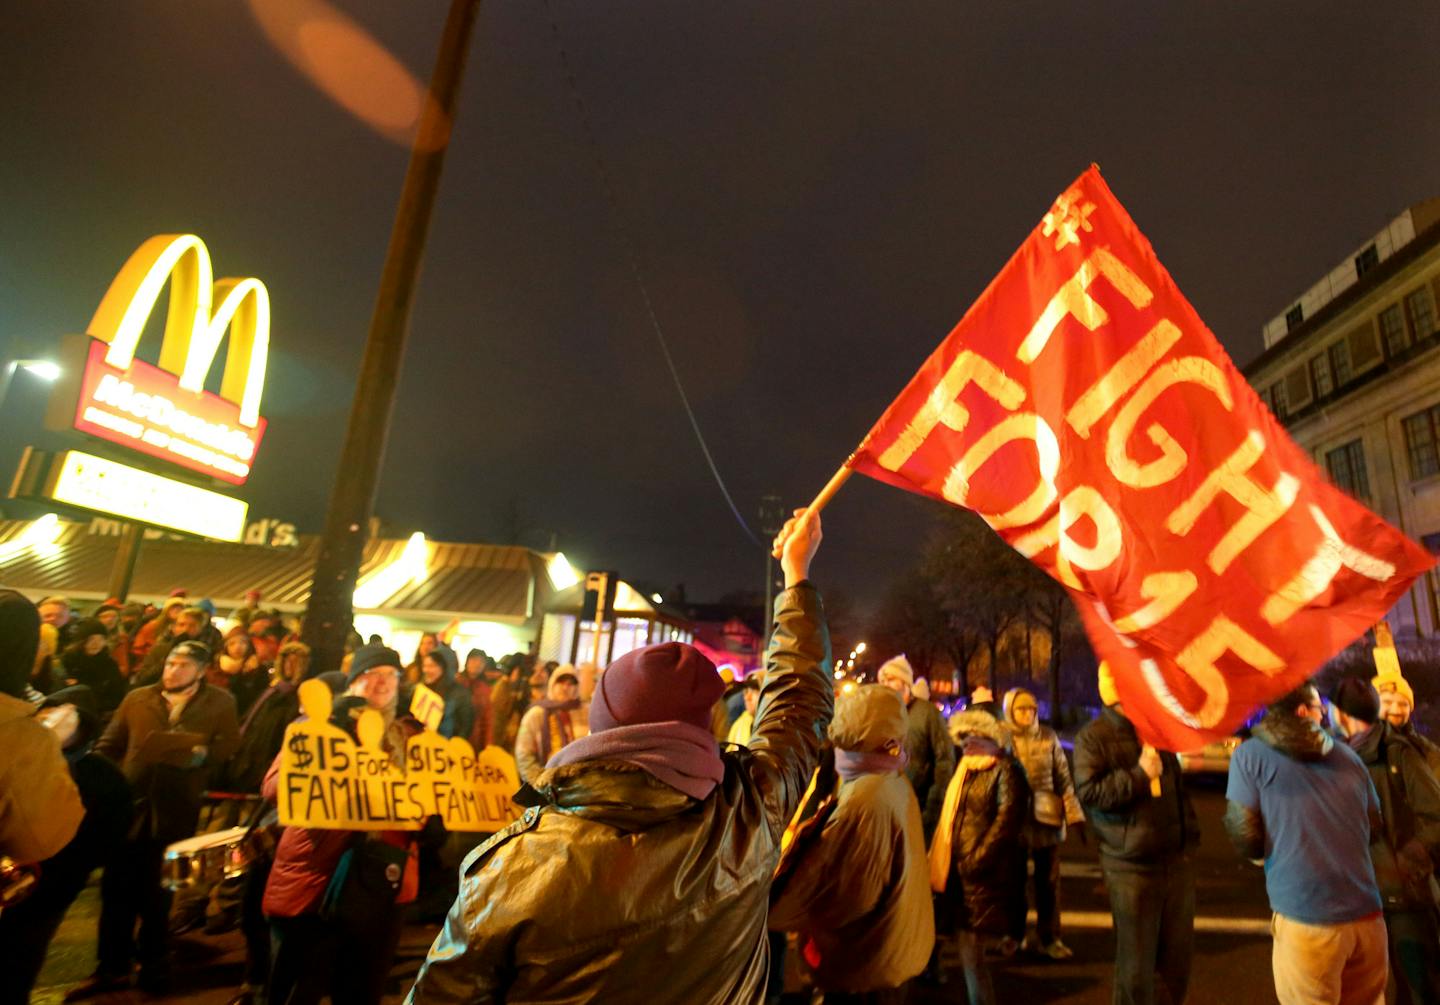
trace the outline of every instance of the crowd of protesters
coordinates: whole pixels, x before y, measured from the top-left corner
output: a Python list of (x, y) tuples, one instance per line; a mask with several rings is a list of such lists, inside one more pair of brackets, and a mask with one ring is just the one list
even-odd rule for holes
[[(1141, 741), (1102, 663), (1101, 713), (1075, 736), (1073, 766), (1030, 691), (1015, 687), (998, 702), (982, 688), (946, 722), (903, 655), (880, 666), (877, 684), (836, 690), (823, 611), (807, 570), (821, 538), (818, 518), (796, 516), (776, 540), (785, 580), (762, 673), (728, 679), (694, 648), (676, 642), (637, 650), (598, 670), (470, 650), (462, 663), (441, 634), (424, 634), (412, 658), (352, 634), (341, 669), (323, 673), (325, 704), (301, 706), (299, 685), (313, 670), (295, 624), (253, 594), (217, 628), (213, 604), (177, 593), (155, 608), (108, 602), (81, 617), (66, 599), (0, 595), (0, 852), (29, 894), (0, 909), (1, 1004), (26, 1001), (62, 919), (98, 869), (100, 901), (95, 974), (65, 995), (70, 1002), (125, 989), (167, 994), (172, 936), (194, 927), (242, 930), (247, 960), (236, 1003), (378, 1002), (386, 991), (404, 921), (444, 921), (410, 993), (413, 1003), (567, 1000), (777, 1003), (796, 973), (828, 1003), (903, 1003), (914, 980), (956, 983), (956, 1000), (997, 1002), (991, 967), (1019, 954), (1064, 961), (1058, 848), (1075, 828), (1093, 835), (1112, 909), (1115, 1003), (1186, 1002), (1193, 956), (1198, 828), (1178, 757)], [(1440, 813), (1439, 750), (1414, 729), (1412, 686), (1393, 674), (1343, 680), (1327, 705), (1309, 684), (1272, 705), (1231, 759), (1225, 826), (1243, 857), (1263, 863), (1273, 919), (1273, 981), (1284, 1004), (1440, 1001)], [(355, 738), (361, 711), (381, 713), (379, 745), (401, 768), (406, 741), (424, 728), (411, 713), (411, 697), (423, 685), (444, 704), (432, 729), (515, 754), (524, 816), (496, 835), (447, 834), (434, 817), (419, 831), (356, 832), (278, 825), (273, 808), (284, 729), (302, 715)], [(166, 849), (233, 829), (257, 836), (245, 874), (169, 893), (162, 872)]]

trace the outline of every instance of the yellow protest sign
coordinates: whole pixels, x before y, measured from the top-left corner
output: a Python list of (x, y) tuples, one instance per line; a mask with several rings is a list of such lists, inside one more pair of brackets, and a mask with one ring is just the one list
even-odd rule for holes
[(444, 699), (438, 694), (423, 683), (416, 683), (413, 689), (410, 705), (410, 713), (428, 730), (438, 730), (443, 719), (444, 709)]
[(304, 717), (288, 726), (281, 752), (277, 800), (281, 824), (326, 829), (369, 830), (412, 830), (420, 828), (428, 817), (437, 815), (450, 831), (493, 832), (519, 818), (519, 809), (510, 801), (520, 784), (513, 756), (492, 745), (477, 755), (464, 738), (446, 739), (431, 728), (409, 738), (399, 760), (384, 749), (385, 722), (378, 712), (368, 708), (357, 718), (357, 742), (329, 721), (334, 703), (327, 685), (312, 679), (301, 684), (299, 694)]

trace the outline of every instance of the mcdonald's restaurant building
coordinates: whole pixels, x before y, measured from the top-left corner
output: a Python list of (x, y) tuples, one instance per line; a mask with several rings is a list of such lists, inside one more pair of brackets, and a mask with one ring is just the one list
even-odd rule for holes
[[(182, 587), (191, 599), (210, 598), (222, 622), (252, 588), (260, 591), (265, 606), (296, 615), (307, 607), (320, 541), (288, 524), (252, 519), (240, 495), (265, 432), (261, 403), (270, 342), (270, 302), (259, 279), (215, 278), (209, 252), (201, 238), (186, 234), (154, 236), (137, 247), (110, 284), (83, 335), (60, 336), (60, 375), (49, 400), (44, 443), (26, 446), (8, 493), (33, 520), (0, 520), (0, 584), (35, 598), (63, 594), (85, 611), (110, 596), (156, 603)], [(447, 632), (459, 655), (478, 647), (495, 656), (536, 650), (551, 597), (575, 586), (581, 578), (561, 555), (487, 544), (431, 542), (418, 532), (403, 540), (372, 535), (365, 547), (354, 597), (355, 626), (362, 636), (378, 634), (408, 659), (424, 631)], [(136, 356), (148, 322), (167, 286), (168, 306), (155, 365)], [(227, 346), (217, 392), (206, 387), (223, 341)], [(613, 652), (617, 625), (607, 621), (606, 652)], [(664, 634), (682, 630), (671, 617)]]
[[(579, 580), (561, 553), (543, 554), (522, 547), (436, 542), (413, 534), (409, 539), (372, 538), (365, 547), (355, 599), (355, 626), (362, 635), (379, 634), (408, 661), (424, 632), (451, 631), (451, 644), (462, 659), (469, 649), (480, 648), (494, 657), (535, 650), (544, 614), (556, 595)], [(253, 543), (219, 542), (150, 530), (137, 557), (129, 599), (157, 604), (182, 587), (191, 599), (210, 598), (221, 621), (243, 603), (246, 591), (260, 589), (264, 605), (297, 616), (305, 611), (319, 547), (319, 535), (298, 534), (290, 525), (263, 520), (248, 537)], [(106, 599), (107, 579), (120, 542), (110, 520), (74, 521), (44, 517), (36, 520), (0, 520), (0, 586), (18, 590), (35, 601), (50, 595), (67, 596), (85, 613)]]

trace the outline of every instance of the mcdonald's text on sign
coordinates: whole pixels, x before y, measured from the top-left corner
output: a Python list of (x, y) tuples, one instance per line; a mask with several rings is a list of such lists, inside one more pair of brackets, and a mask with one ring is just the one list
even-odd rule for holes
[[(108, 288), (87, 329), (87, 336), (67, 351), (66, 378), (56, 387), (47, 423), (56, 428), (71, 428), (236, 486), (246, 483), (266, 426), (260, 410), (269, 350), (270, 307), (267, 288), (256, 278), (215, 278), (206, 244), (194, 235), (162, 235), (148, 239), (132, 254)], [(141, 336), (167, 282), (170, 294), (157, 366), (135, 358)], [(229, 339), (218, 394), (204, 388), (222, 344)]]
[(1006, 266), (871, 431), (851, 462), (856, 471), (973, 510), (1007, 541), (1069, 589), (1099, 656), (1111, 662), (1125, 711), (1144, 738), (1172, 750), (1190, 749), (1230, 733), (1255, 709), (1291, 689), (1378, 619), (1433, 562), (1423, 549), (1329, 483), (1258, 399), (1156, 257), (1148, 243), (1093, 166), (1061, 196)]
[(210, 392), (192, 392), (181, 390), (177, 377), (143, 361), (133, 360), (127, 370), (119, 370), (106, 363), (107, 344), (90, 339), (73, 420), (75, 429), (236, 485), (245, 483), (266, 424), (262, 417), (252, 429), (239, 422), (240, 407)]

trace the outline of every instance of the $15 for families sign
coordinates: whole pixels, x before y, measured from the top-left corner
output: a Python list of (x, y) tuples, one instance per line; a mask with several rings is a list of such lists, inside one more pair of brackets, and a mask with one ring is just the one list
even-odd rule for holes
[(495, 832), (520, 817), (511, 797), (521, 785), (513, 758), (502, 749), (490, 745), (477, 754), (463, 738), (447, 739), (429, 728), (409, 738), (399, 763), (384, 748), (385, 724), (379, 712), (366, 708), (357, 721), (358, 744), (347, 732), (331, 723), (332, 699), (329, 687), (316, 679), (300, 685), (299, 695), (304, 717), (288, 726), (282, 748), (276, 797), (281, 824), (326, 829), (367, 830), (417, 830), (431, 815), (438, 815), (448, 831)]

